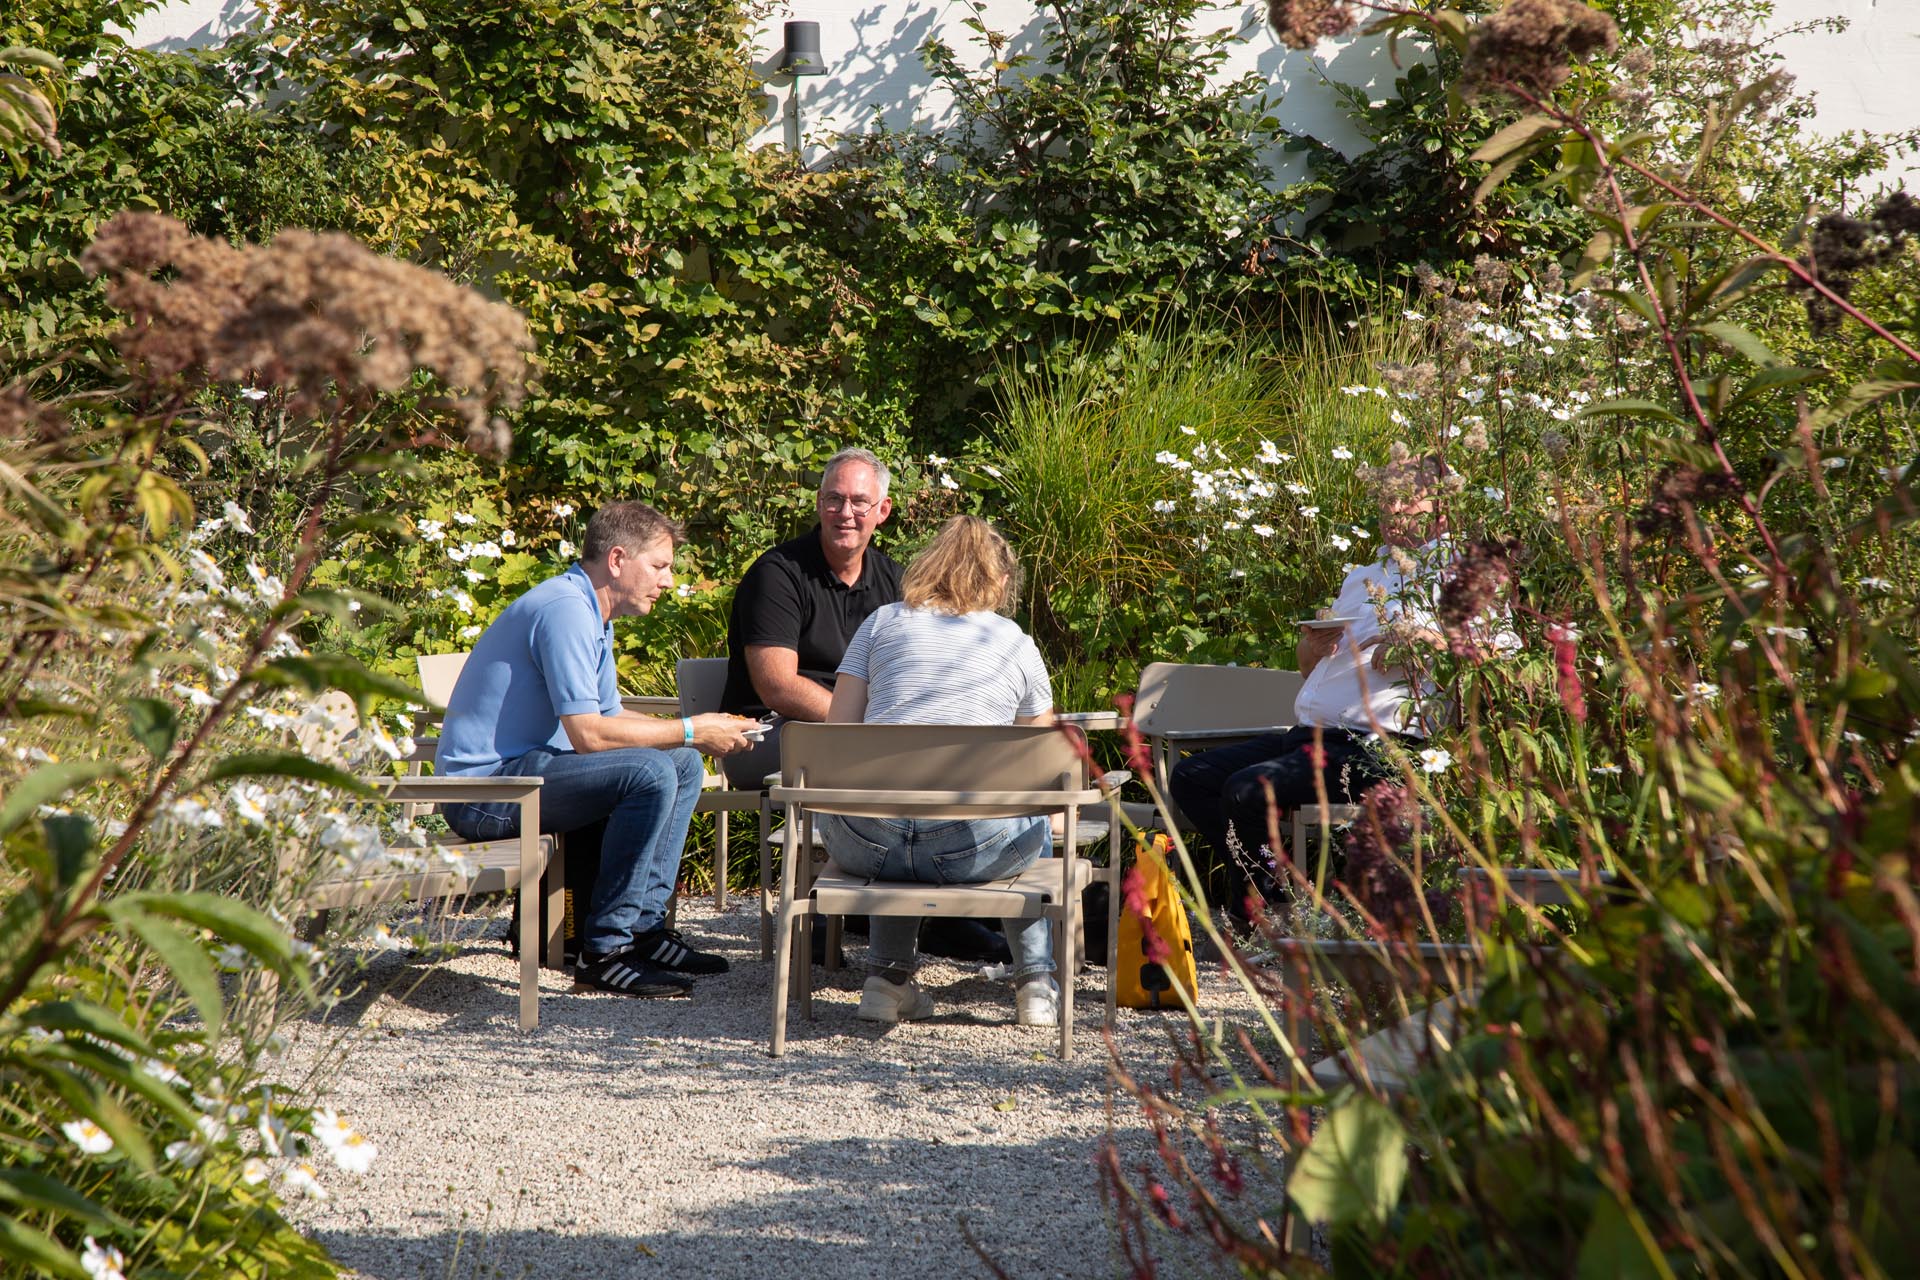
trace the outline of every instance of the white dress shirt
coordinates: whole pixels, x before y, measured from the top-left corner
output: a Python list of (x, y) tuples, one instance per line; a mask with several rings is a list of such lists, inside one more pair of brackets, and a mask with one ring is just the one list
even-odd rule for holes
[(1404, 574), (1385, 549), (1375, 563), (1355, 567), (1347, 574), (1333, 606), (1332, 617), (1355, 619), (1344, 627), (1335, 649), (1312, 669), (1295, 701), (1296, 724), (1344, 729), (1363, 734), (1382, 731), (1425, 737), (1429, 731), (1416, 709), (1435, 693), (1431, 684), (1423, 681), (1417, 701), (1408, 684), (1371, 669), (1372, 650), (1361, 647), (1382, 634), (1385, 624), (1401, 618), (1420, 628), (1439, 629), (1434, 612), (1443, 573), (1453, 557), (1445, 535), (1408, 553), (1417, 566), (1414, 575)]

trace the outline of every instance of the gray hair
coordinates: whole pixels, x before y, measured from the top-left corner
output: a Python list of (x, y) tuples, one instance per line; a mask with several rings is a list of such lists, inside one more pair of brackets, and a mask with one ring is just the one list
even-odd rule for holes
[(834, 472), (843, 465), (858, 464), (870, 467), (876, 476), (879, 490), (877, 497), (883, 499), (887, 496), (890, 484), (891, 473), (885, 464), (872, 452), (862, 448), (850, 447), (841, 450), (828, 459), (823, 470), (820, 485), (823, 490)]

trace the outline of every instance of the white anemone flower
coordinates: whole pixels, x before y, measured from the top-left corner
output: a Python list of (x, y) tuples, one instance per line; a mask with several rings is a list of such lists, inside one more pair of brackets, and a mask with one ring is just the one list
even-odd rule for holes
[(91, 1280), (126, 1280), (126, 1257), (119, 1249), (110, 1245), (102, 1245), (93, 1236), (85, 1236), (81, 1261), (82, 1269)]
[(314, 1113), (314, 1136), (343, 1170), (356, 1174), (365, 1173), (378, 1155), (378, 1147), (328, 1108), (321, 1108)]
[(563, 519), (573, 516), (577, 510), (573, 504), (563, 502), (554, 504), (553, 514), (556, 518)]
[(1429, 774), (1439, 774), (1445, 772), (1453, 764), (1453, 758), (1450, 752), (1443, 748), (1428, 747), (1420, 751), (1418, 755), (1422, 770)]
[(223, 509), (223, 516), (228, 526), (241, 532), (251, 534), (255, 532), (251, 524), (247, 513), (235, 503), (230, 500), (225, 502)]
[(240, 1174), (242, 1181), (248, 1185), (256, 1186), (265, 1182), (271, 1174), (271, 1169), (266, 1161), (258, 1157), (250, 1157), (242, 1163)]
[(291, 1165), (283, 1174), (282, 1185), (285, 1190), (298, 1192), (311, 1199), (322, 1200), (328, 1199), (328, 1193), (318, 1180), (318, 1171), (311, 1162), (299, 1161)]
[(91, 1119), (81, 1118), (61, 1125), (61, 1132), (84, 1153), (90, 1155), (105, 1154), (115, 1146), (113, 1138)]

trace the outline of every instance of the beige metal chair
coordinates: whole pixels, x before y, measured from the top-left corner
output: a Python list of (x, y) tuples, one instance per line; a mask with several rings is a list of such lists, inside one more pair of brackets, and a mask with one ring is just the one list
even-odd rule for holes
[[(716, 813), (715, 909), (726, 909), (729, 856), (729, 812), (752, 810), (759, 814), (763, 952), (770, 946), (771, 871), (764, 853), (771, 819), (766, 789), (730, 789), (723, 774), (708, 770), (695, 811)], [(729, 660), (722, 658), (701, 659), (680, 659), (676, 664), (677, 714), (684, 717), (721, 711)]]
[[(1086, 759), (1061, 729), (1031, 726), (858, 725), (790, 723), (783, 728), (781, 780), (769, 795), (785, 812), (781, 894), (775, 924), (772, 1056), (785, 1050), (788, 1000), (796, 980), (803, 1014), (812, 1018), (810, 947), (813, 917), (852, 914), (1048, 919), (1053, 921), (1061, 990), (1060, 1051), (1063, 1060), (1072, 1053), (1073, 965), (1083, 889), (1099, 874), (1109, 882), (1107, 1015), (1113, 1017), (1121, 852), (1118, 823), (1110, 826), (1108, 867), (1103, 873), (1078, 854), (1079, 811), (1105, 803), (1089, 781)], [(1057, 857), (1040, 861), (1018, 876), (981, 884), (945, 886), (913, 882), (883, 882), (848, 874), (829, 860), (819, 872), (800, 850), (814, 844), (814, 815), (827, 812), (855, 816), (981, 818), (1063, 813), (1066, 838), (1056, 842)]]
[(1155, 782), (1175, 822), (1185, 830), (1191, 827), (1173, 806), (1169, 792), (1171, 769), (1184, 755), (1234, 744), (1292, 727), (1295, 701), (1305, 679), (1297, 672), (1260, 668), (1155, 662), (1143, 669), (1133, 711), (1134, 725), (1147, 740), (1152, 753)]
[[(549, 926), (544, 949), (549, 966), (557, 968), (562, 964), (561, 887), (564, 882), (563, 848), (556, 837), (539, 835), (539, 793), (543, 778), (441, 778), (412, 775), (399, 778), (380, 777), (363, 780), (385, 801), (401, 804), (409, 813), (418, 806), (445, 803), (509, 802), (519, 806), (521, 836), (502, 841), (474, 842), (451, 836), (436, 843), (459, 861), (439, 861), (431, 849), (420, 851), (418, 866), (402, 867), (386, 856), (329, 870), (300, 886), (298, 906), (323, 922), (330, 911), (374, 907), (405, 901), (462, 900), (477, 894), (516, 892), (520, 920), (516, 948), (520, 964), (519, 1025), (524, 1032), (538, 1026), (539, 904), (536, 893), (545, 878)], [(337, 725), (350, 722), (356, 714), (350, 698), (338, 693), (328, 696), (328, 708)], [(310, 752), (325, 753), (344, 733), (302, 733), (301, 746)]]

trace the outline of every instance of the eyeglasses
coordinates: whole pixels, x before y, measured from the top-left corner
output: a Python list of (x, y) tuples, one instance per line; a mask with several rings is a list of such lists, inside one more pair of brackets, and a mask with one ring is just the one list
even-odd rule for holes
[(838, 493), (822, 492), (819, 496), (819, 504), (822, 509), (830, 511), (844, 507), (854, 516), (865, 516), (877, 505), (875, 501)]

